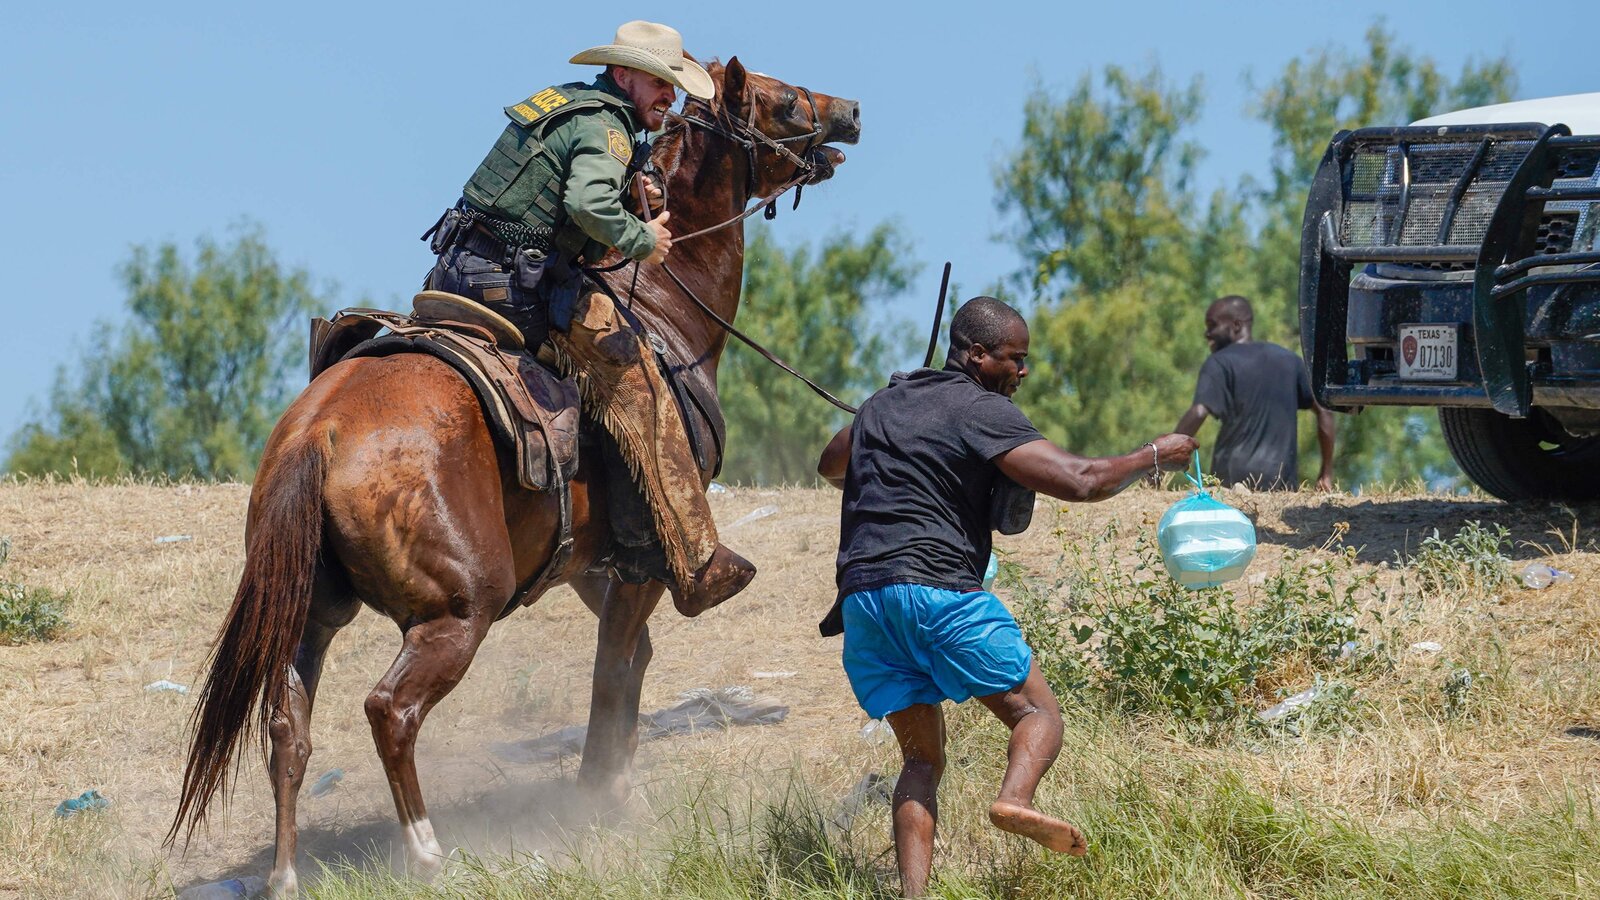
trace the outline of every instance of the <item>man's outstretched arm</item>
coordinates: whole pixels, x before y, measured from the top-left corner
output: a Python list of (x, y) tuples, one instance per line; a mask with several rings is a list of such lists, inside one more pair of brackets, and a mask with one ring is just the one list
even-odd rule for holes
[(836, 488), (843, 489), (849, 460), (851, 427), (847, 425), (831, 439), (820, 457), (817, 469), (818, 475)]
[(1155, 453), (1146, 445), (1117, 457), (1084, 457), (1073, 454), (1043, 439), (1024, 444), (994, 458), (1002, 472), (1024, 487), (1067, 501), (1097, 501), (1113, 496), (1140, 478), (1151, 475), (1158, 467), (1165, 471), (1178, 471), (1186, 468), (1197, 445), (1192, 436), (1175, 433), (1161, 436), (1154, 441)]
[(1174, 430), (1177, 433), (1194, 437), (1209, 414), (1209, 410), (1202, 404), (1197, 402), (1192, 405), (1180, 418)]

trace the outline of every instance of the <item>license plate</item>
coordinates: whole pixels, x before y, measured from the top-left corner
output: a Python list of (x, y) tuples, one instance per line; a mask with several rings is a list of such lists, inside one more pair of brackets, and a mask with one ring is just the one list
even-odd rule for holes
[(1433, 381), (1454, 381), (1457, 377), (1458, 341), (1458, 325), (1402, 325), (1399, 329), (1399, 343), (1397, 359), (1399, 377), (1404, 380)]

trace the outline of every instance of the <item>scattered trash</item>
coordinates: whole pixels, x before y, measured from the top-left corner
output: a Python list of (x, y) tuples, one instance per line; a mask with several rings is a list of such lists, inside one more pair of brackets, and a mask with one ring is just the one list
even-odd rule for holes
[(984, 591), (992, 591), (998, 572), (998, 559), (992, 551), (989, 555), (988, 564), (982, 579), (982, 587)]
[(175, 693), (181, 695), (186, 695), (189, 691), (189, 687), (185, 685), (176, 683), (166, 679), (162, 679), (151, 683), (145, 686), (144, 690), (148, 692), (157, 693)]
[[(729, 686), (720, 689), (696, 688), (679, 694), (682, 702), (670, 708), (640, 715), (639, 740), (643, 742), (677, 734), (726, 729), (736, 725), (768, 725), (784, 721), (790, 708), (770, 698), (758, 697), (749, 687)], [(581, 753), (587, 732), (586, 726), (572, 725), (534, 739), (492, 744), (489, 748), (503, 759), (512, 762), (527, 763), (553, 760)]]
[(235, 900), (235, 898), (252, 898), (264, 893), (266, 886), (265, 880), (257, 876), (247, 876), (243, 878), (238, 878), (193, 886), (186, 889), (177, 895), (176, 900)]
[(98, 790), (91, 789), (74, 798), (67, 799), (58, 804), (54, 811), (54, 815), (59, 818), (66, 818), (80, 812), (103, 810), (110, 805), (110, 800), (99, 794)]
[(193, 540), (193, 536), (185, 534), (177, 534), (158, 537), (154, 539), (154, 543), (161, 544), (166, 544), (189, 541)]
[(861, 729), (860, 734), (862, 740), (871, 746), (879, 746), (894, 740), (894, 731), (890, 723), (885, 719), (872, 719)]
[(777, 678), (787, 678), (796, 676), (798, 673), (794, 671), (758, 671), (752, 671), (752, 676), (756, 678), (770, 679)]
[(1323, 691), (1323, 686), (1318, 685), (1296, 694), (1295, 694), (1272, 706), (1257, 713), (1257, 717), (1264, 722), (1269, 722), (1284, 718), (1296, 710), (1309, 706)]
[(777, 514), (780, 510), (779, 506), (775, 505), (766, 505), (753, 510), (732, 523), (727, 527), (735, 528), (748, 523)]
[(311, 787), (308, 792), (309, 797), (318, 797), (324, 795), (332, 791), (344, 778), (343, 769), (335, 768), (324, 773)]
[(1574, 575), (1541, 563), (1530, 563), (1519, 572), (1519, 578), (1524, 587), (1531, 589), (1541, 589), (1558, 582), (1568, 582), (1574, 580)]
[(1411, 644), (1409, 649), (1413, 652), (1420, 653), (1436, 653), (1442, 651), (1443, 647), (1440, 643), (1433, 641), (1422, 641)]
[(1600, 728), (1585, 726), (1573, 726), (1566, 729), (1564, 733), (1570, 737), (1588, 739), (1600, 741)]
[(845, 797), (840, 802), (831, 822), (842, 830), (849, 830), (855, 818), (864, 809), (872, 805), (889, 805), (892, 800), (893, 792), (898, 777), (887, 777), (873, 771), (862, 777)]
[(708, 485), (706, 492), (708, 495), (715, 494), (726, 494), (731, 492), (729, 488), (719, 482), (713, 481)]
[(1359, 642), (1351, 640), (1343, 643), (1339, 648), (1336, 654), (1336, 658), (1340, 660), (1348, 660), (1355, 656), (1360, 650)]

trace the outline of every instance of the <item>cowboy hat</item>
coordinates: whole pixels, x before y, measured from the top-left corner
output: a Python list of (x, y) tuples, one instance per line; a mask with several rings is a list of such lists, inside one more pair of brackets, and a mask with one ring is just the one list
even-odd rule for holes
[(702, 66), (683, 54), (681, 34), (669, 26), (638, 20), (622, 24), (618, 29), (613, 43), (584, 50), (571, 58), (569, 62), (577, 64), (618, 65), (639, 70), (661, 78), (699, 99), (708, 100), (714, 95), (714, 85), (710, 76)]

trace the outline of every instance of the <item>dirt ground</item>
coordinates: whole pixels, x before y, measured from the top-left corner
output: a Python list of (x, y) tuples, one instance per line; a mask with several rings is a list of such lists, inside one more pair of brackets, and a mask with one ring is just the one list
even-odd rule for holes
[[(194, 686), (241, 569), (246, 486), (0, 484), (0, 534), (12, 538), (12, 555), (0, 577), (70, 594), (69, 629), (55, 642), (0, 647), (0, 898), (58, 892), (41, 880), (72, 867), (50, 857), (63, 851), (52, 807), (92, 787), (113, 801), (103, 819), (114, 867), (166, 886), (267, 872), (271, 852), (272, 807), (263, 766), (246, 755), (232, 804), (184, 854), (163, 854), (159, 845), (174, 812), (192, 697), (144, 690), (159, 678)], [(689, 688), (746, 685), (791, 707), (782, 724), (645, 744), (639, 754), (640, 779), (672, 778), (686, 759), (741, 769), (795, 769), (841, 794), (858, 772), (864, 714), (855, 706), (838, 661), (840, 639), (819, 639), (814, 624), (831, 603), (839, 496), (833, 491), (737, 489), (711, 498), (727, 543), (756, 562), (761, 571), (744, 595), (696, 620), (684, 620), (666, 603), (651, 622), (656, 654), (644, 686), (643, 710), (661, 709)], [(513, 765), (490, 753), (490, 745), (534, 736), (585, 720), (595, 629), (593, 617), (564, 587), (494, 626), (466, 680), (428, 717), (419, 742), (419, 766), (433, 821), (444, 844), (493, 853), (560, 842), (551, 825), (571, 810), (576, 760)], [(1271, 568), (1288, 550), (1316, 551), (1343, 522), (1365, 565), (1393, 560), (1436, 530), (1447, 536), (1471, 519), (1510, 527), (1514, 559), (1549, 558), (1577, 580), (1509, 603), (1497, 614), (1525, 625), (1531, 647), (1559, 644), (1549, 657), (1524, 660), (1530, 669), (1592, 671), (1600, 620), (1593, 587), (1600, 580), (1594, 513), (1546, 505), (1524, 507), (1446, 496), (1225, 494), (1256, 520), (1262, 546), (1254, 567)], [(362, 701), (398, 649), (397, 629), (387, 620), (365, 610), (332, 645), (314, 720), (309, 782), (333, 768), (345, 774), (335, 791), (301, 801), (302, 847), (311, 859), (386, 849), (396, 834), (393, 807), (362, 711)], [(1480, 781), (1467, 794), (1490, 808), (1555, 781), (1591, 779), (1600, 766), (1600, 742), (1582, 735), (1600, 723), (1600, 704), (1545, 710), (1506, 747), (1504, 776)], [(1062, 539), (1097, 533), (1109, 521), (1151, 528), (1176, 494), (1138, 487), (1109, 502), (1069, 507), (1041, 501), (1031, 531), (997, 545), (1027, 570), (1046, 571), (1061, 553)], [(769, 505), (776, 513), (736, 526), (741, 517)]]

